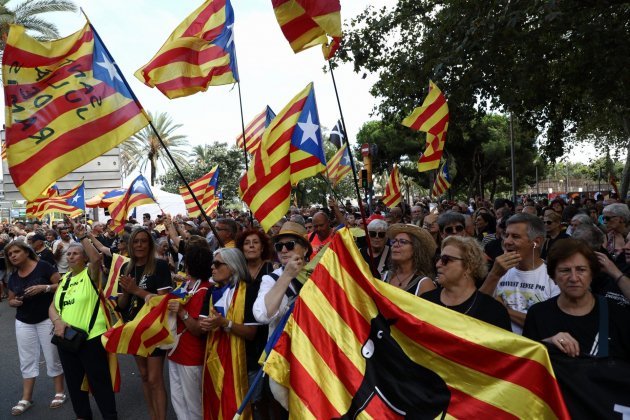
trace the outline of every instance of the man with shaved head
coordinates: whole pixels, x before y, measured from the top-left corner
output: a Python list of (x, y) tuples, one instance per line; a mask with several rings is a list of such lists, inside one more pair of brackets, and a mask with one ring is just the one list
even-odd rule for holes
[(331, 226), (331, 222), (329, 216), (325, 213), (320, 211), (315, 214), (312, 219), (313, 232), (308, 239), (312, 246), (313, 250), (311, 257), (311, 260), (317, 253), (317, 252), (332, 240), (334, 232)]

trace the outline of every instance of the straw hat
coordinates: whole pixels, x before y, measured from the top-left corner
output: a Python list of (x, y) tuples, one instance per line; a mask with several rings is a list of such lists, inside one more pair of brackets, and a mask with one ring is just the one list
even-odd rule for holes
[(302, 225), (298, 223), (290, 221), (286, 221), (282, 226), (280, 230), (273, 238), (274, 242), (278, 241), (284, 237), (289, 237), (293, 238), (298, 239), (300, 243), (308, 249), (307, 256), (312, 254), (313, 250), (311, 245), (305, 236), (307, 235), (306, 228)]
[(427, 230), (415, 225), (411, 224), (407, 224), (397, 223), (390, 226), (387, 231), (387, 237), (392, 240), (397, 234), (401, 233), (405, 233), (418, 239), (422, 245), (424, 249), (432, 254), (434, 254), (437, 248), (437, 245), (431, 235)]

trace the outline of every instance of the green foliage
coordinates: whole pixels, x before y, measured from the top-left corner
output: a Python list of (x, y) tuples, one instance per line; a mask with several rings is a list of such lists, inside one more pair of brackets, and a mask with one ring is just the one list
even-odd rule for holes
[[(239, 203), (238, 186), (241, 176), (245, 169), (243, 152), (235, 146), (229, 148), (227, 143), (214, 143), (209, 145), (203, 145), (201, 148), (203, 152), (203, 157), (199, 158), (199, 153), (193, 153), (190, 159), (189, 164), (182, 168), (182, 172), (187, 182), (191, 182), (206, 174), (213, 166), (218, 165), (220, 170), (218, 182), (219, 188), (223, 193), (224, 201), (226, 205)], [(175, 193), (179, 193), (179, 186), (184, 184), (174, 168), (167, 171), (164, 175), (159, 178), (159, 181), (165, 191)]]

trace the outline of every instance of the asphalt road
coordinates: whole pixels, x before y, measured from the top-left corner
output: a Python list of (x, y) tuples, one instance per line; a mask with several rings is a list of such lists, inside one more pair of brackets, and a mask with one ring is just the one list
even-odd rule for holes
[[(40, 374), (36, 381), (33, 398), (34, 404), (31, 408), (20, 416), (11, 417), (11, 409), (21, 397), (22, 385), (15, 333), (15, 309), (8, 306), (7, 301), (3, 300), (0, 304), (0, 420), (16, 418), (27, 419), (64, 420), (75, 419), (74, 414), (69, 400), (60, 408), (50, 410), (49, 405), (54, 395), (53, 381), (46, 375), (46, 369), (43, 356), (40, 363)], [(120, 355), (119, 359), (122, 381), (121, 390), (116, 397), (117, 409), (120, 420), (141, 420), (149, 418), (144, 401), (141, 382), (132, 356)], [(94, 415), (94, 419), (101, 419), (96, 405), (92, 399), (92, 408)], [(169, 402), (168, 420), (175, 420), (176, 417)], [(165, 362), (165, 380), (168, 387), (168, 370)]]

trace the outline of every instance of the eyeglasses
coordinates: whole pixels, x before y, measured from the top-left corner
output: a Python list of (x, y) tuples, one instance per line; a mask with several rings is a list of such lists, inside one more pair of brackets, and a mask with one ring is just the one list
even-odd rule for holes
[(460, 225), (455, 225), (457, 226), (450, 226), (445, 228), (444, 231), (446, 233), (450, 235), (456, 233), (460, 233), (464, 230), (464, 226)]
[(456, 257), (442, 254), (439, 259), (439, 260), (442, 264), (443, 265), (447, 265), (449, 262), (454, 261), (460, 261), (464, 259), (462, 258)]
[(295, 247), (296, 243), (296, 241), (287, 241), (285, 242), (278, 242), (274, 244), (274, 249), (275, 247), (276, 252), (281, 252), (284, 246), (288, 251), (292, 251)]
[(216, 269), (218, 269), (223, 266), (228, 264), (224, 263), (226, 262), (215, 261), (217, 260), (213, 261), (211, 265)]
[(369, 231), (369, 236), (372, 238), (377, 238), (375, 237), (381, 238), (385, 238), (386, 234), (386, 232), (384, 231)]
[(400, 246), (412, 244), (412, 241), (404, 239), (392, 239), (391, 242), (392, 246), (395, 245), (400, 245)]

